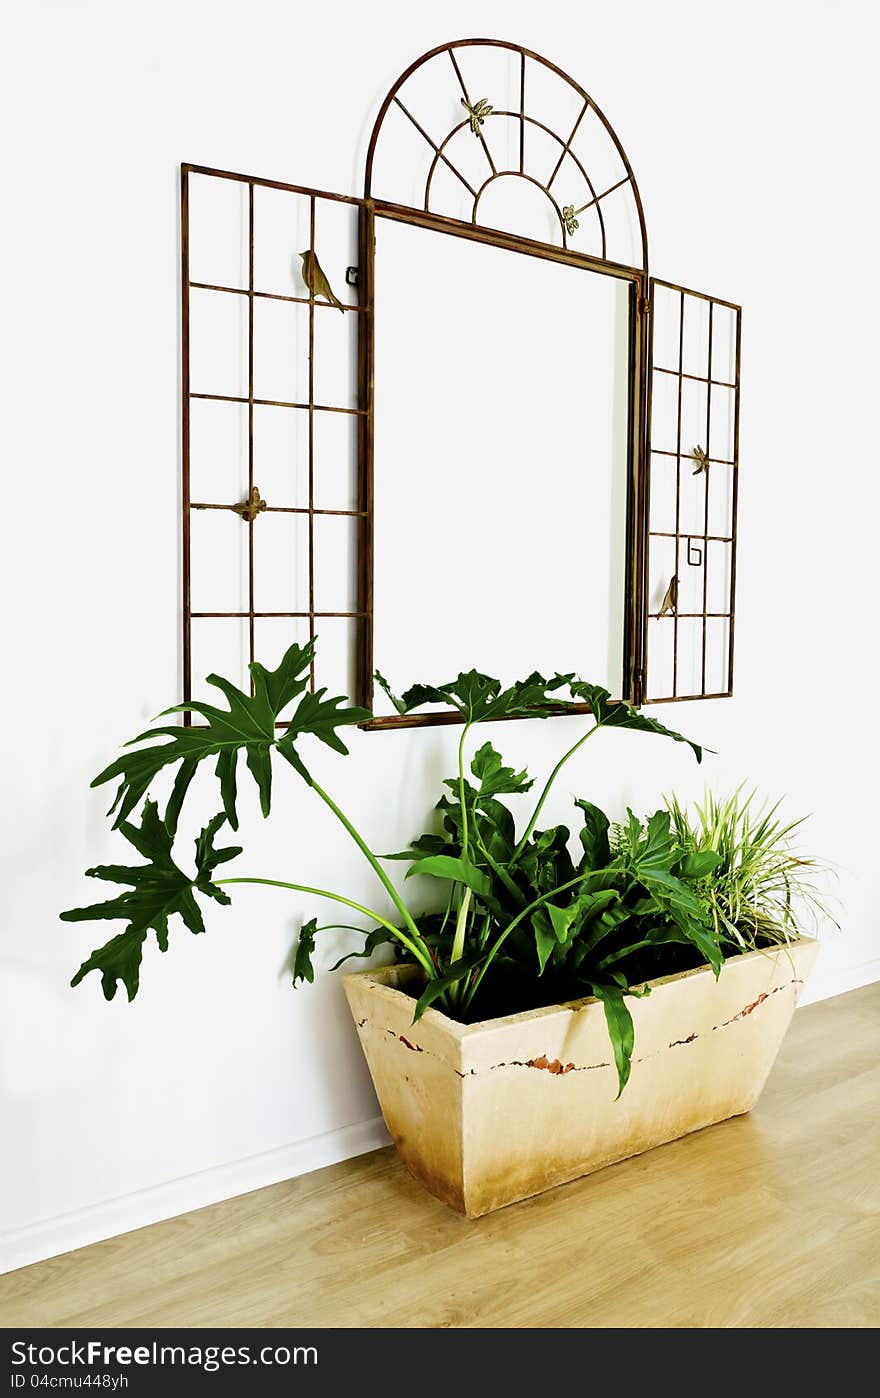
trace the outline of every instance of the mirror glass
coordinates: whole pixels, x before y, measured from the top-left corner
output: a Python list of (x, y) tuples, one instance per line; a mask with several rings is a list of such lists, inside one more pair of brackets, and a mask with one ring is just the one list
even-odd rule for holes
[[(622, 694), (629, 438), (629, 283), (623, 279), (378, 215), (376, 219), (374, 406), (374, 664), (397, 692), (418, 681), (440, 683), (473, 666), (506, 682), (532, 671), (572, 671)], [(394, 712), (378, 688), (373, 700), (377, 716)]]

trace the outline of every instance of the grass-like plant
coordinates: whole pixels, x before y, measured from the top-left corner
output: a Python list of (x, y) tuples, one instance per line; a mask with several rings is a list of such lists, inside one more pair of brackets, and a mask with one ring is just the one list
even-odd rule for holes
[(763, 805), (756, 791), (740, 786), (724, 800), (709, 792), (689, 812), (674, 795), (666, 798), (676, 840), (683, 849), (717, 853), (719, 863), (695, 891), (710, 913), (719, 939), (743, 951), (795, 940), (805, 930), (833, 920), (828, 904), (814, 878), (824, 867), (799, 852), (795, 842), (805, 818), (784, 821), (779, 815), (781, 803)]
[[(346, 755), (339, 729), (370, 717), (366, 711), (307, 688), (314, 648), (292, 645), (275, 671), (252, 663), (250, 695), (215, 674), (208, 681), (226, 696), (227, 709), (194, 700), (165, 712), (194, 714), (200, 726), (161, 724), (139, 735), (92, 783), (118, 781), (113, 822), (146, 863), (95, 867), (87, 874), (128, 887), (111, 900), (62, 913), (65, 920), (125, 920), (127, 928), (91, 954), (72, 979), (75, 986), (92, 970), (100, 972), (105, 997), (111, 1000), (122, 982), (131, 1001), (138, 990), (144, 943), (152, 929), (162, 952), (168, 948), (169, 918), (176, 913), (194, 934), (206, 930), (197, 894), (228, 904), (231, 884), (263, 884), (342, 905), (365, 919), (363, 956), (386, 944), (421, 969), (414, 1019), (433, 1004), (464, 1021), (590, 995), (602, 1000), (622, 1090), (630, 1071), (634, 1031), (626, 996), (646, 993), (650, 978), (707, 962), (718, 976), (726, 954), (792, 934), (789, 902), (779, 902), (778, 886), (791, 890), (794, 868), (780, 862), (770, 883), (773, 823), (750, 824), (708, 808), (702, 824), (693, 825), (675, 803), (642, 822), (632, 811), (614, 833), (605, 814), (586, 799), (576, 799), (578, 854), (572, 855), (569, 827), (537, 828), (547, 797), (564, 766), (601, 730), (628, 729), (685, 743), (701, 761), (701, 747), (574, 675), (532, 675), (505, 688), (498, 681), (472, 670), (443, 685), (415, 685), (393, 703), (401, 714), (434, 702), (457, 709), (462, 721), (457, 768), (437, 806), (436, 826), (399, 853), (379, 857), (306, 765), (301, 741), (311, 736)], [(264, 817), (270, 813), (274, 759), (280, 758), (330, 808), (369, 865), (394, 910), (386, 916), (338, 892), (288, 880), (246, 875), (216, 878), (216, 869), (242, 852), (239, 846), (215, 847), (216, 835), (225, 822), (237, 830), (237, 776), (241, 754), (257, 786)], [(534, 785), (527, 773), (509, 768), (489, 741), (469, 752), (474, 725), (511, 716), (548, 718), (588, 704), (591, 717), (553, 765), (520, 831), (504, 797), (525, 795)], [(223, 806), (196, 839), (195, 874), (182, 870), (173, 850), (179, 815), (193, 776), (202, 762), (213, 762)], [(425, 875), (436, 891), (426, 910), (416, 909), (388, 873), (386, 863), (407, 862), (407, 875)], [(294, 964), (294, 983), (313, 980), (315, 939), (330, 928), (311, 918), (301, 926)], [(163, 815), (148, 791), (166, 768), (175, 774)], [(129, 818), (143, 799), (140, 825)], [(279, 727), (279, 713), (292, 710), (290, 719)]]

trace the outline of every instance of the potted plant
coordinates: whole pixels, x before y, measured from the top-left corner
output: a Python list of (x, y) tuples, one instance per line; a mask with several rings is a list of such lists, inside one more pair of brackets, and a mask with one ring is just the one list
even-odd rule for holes
[[(159, 725), (142, 733), (92, 783), (119, 782), (110, 815), (144, 863), (95, 867), (87, 874), (127, 887), (108, 901), (62, 913), (64, 920), (124, 920), (127, 927), (84, 960), (71, 984), (98, 970), (108, 1000), (122, 983), (131, 1001), (137, 992), (144, 946), (152, 930), (162, 953), (169, 948), (169, 919), (176, 913), (193, 933), (205, 930), (199, 896), (229, 904), (229, 886), (256, 882), (335, 902), (367, 920), (361, 957), (392, 947), (392, 964), (345, 977), (345, 988), (389, 1131), (409, 1169), (437, 1196), (472, 1217), (752, 1107), (762, 1089), (815, 953), (815, 941), (799, 935), (793, 907), (821, 905), (775, 811), (761, 815), (741, 790), (723, 804), (711, 798), (692, 818), (674, 799), (644, 822), (632, 812), (616, 827), (587, 799), (578, 799), (577, 855), (567, 826), (539, 829), (541, 813), (558, 774), (591, 737), (606, 729), (627, 728), (685, 743), (701, 761), (701, 747), (573, 675), (531, 676), (507, 687), (473, 670), (439, 686), (416, 685), (398, 699), (377, 675), (400, 713), (434, 702), (454, 707), (462, 719), (457, 768), (437, 806), (440, 826), (399, 853), (379, 857), (308, 769), (301, 740), (310, 735), (346, 755), (340, 730), (370, 715), (307, 685), (315, 647), (292, 645), (275, 671), (251, 664), (252, 694), (213, 674), (227, 708), (192, 700), (165, 713), (191, 712), (200, 726)], [(270, 813), (274, 759), (280, 758), (333, 812), (370, 866), (396, 911), (387, 917), (337, 892), (279, 879), (216, 875), (242, 848), (215, 843), (225, 822), (237, 830), (237, 779), (240, 754), (257, 786), (264, 817)], [(504, 798), (529, 793), (531, 778), (507, 766), (490, 741), (470, 749), (475, 725), (511, 716), (551, 717), (587, 703), (591, 715), (540, 788), (521, 832)], [(213, 762), (223, 805), (195, 841), (195, 873), (182, 870), (173, 851), (179, 814), (195, 771), (205, 761)], [(439, 896), (417, 911), (387, 871), (390, 860), (430, 879)], [(314, 916), (300, 927), (293, 982), (314, 980), (312, 957), (321, 928)], [(162, 814), (149, 790), (166, 769), (174, 776)], [(279, 726), (278, 715), (293, 704), (291, 720)]]

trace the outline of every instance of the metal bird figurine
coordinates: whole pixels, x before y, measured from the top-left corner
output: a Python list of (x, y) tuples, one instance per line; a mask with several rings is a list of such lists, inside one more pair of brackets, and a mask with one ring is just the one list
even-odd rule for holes
[(707, 471), (710, 463), (707, 453), (702, 449), (701, 445), (697, 445), (692, 451), (691, 455), (696, 460), (697, 465), (692, 474), (695, 476)]
[(346, 308), (334, 294), (315, 254), (309, 249), (300, 254), (302, 261), (302, 277), (313, 297), (323, 296), (328, 302), (344, 313)]
[(668, 586), (659, 611), (657, 615), (660, 618), (668, 614), (677, 615), (678, 599), (678, 580), (677, 575), (673, 575)]

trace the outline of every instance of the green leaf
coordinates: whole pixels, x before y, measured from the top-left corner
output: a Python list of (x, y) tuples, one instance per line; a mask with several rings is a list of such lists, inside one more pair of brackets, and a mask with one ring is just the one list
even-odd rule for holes
[(479, 787), (476, 799), (508, 794), (519, 794), (528, 791), (533, 785), (533, 780), (529, 778), (527, 771), (516, 773), (513, 768), (504, 766), (502, 757), (490, 742), (486, 742), (475, 754), (471, 763), (471, 771), (478, 781)]
[(560, 944), (564, 944), (567, 938), (570, 927), (578, 912), (577, 904), (573, 903), (567, 908), (562, 908), (550, 903), (545, 905), (556, 939)]
[(317, 918), (312, 918), (301, 927), (294, 960), (294, 966), (292, 982), (295, 987), (298, 981), (314, 982), (314, 970), (311, 958), (315, 948), (315, 939), (317, 931)]
[[(247, 765), (257, 785), (263, 814), (268, 816), (271, 800), (271, 751), (275, 747), (307, 781), (311, 780), (294, 747), (295, 739), (308, 732), (343, 755), (348, 752), (336, 729), (370, 718), (367, 709), (338, 707), (343, 699), (324, 700), (325, 689), (305, 694), (314, 653), (312, 642), (305, 646), (291, 645), (276, 670), (270, 671), (257, 661), (250, 665), (254, 694), (248, 695), (220, 676), (210, 675), (207, 681), (223, 692), (228, 709), (193, 700), (166, 710), (162, 716), (189, 711), (204, 720), (204, 726), (187, 728), (163, 724), (145, 731), (126, 746), (130, 749), (101, 772), (92, 783), (93, 788), (119, 777), (121, 781), (110, 812), (117, 811), (115, 825), (120, 827), (162, 768), (182, 762), (175, 786), (177, 810), (182, 799), (181, 780), (187, 785), (199, 763), (214, 757), (226, 817), (233, 829), (237, 829), (237, 763), (240, 752), (245, 751)], [(300, 701), (284, 733), (276, 735), (277, 714), (301, 694)], [(156, 738), (168, 738), (168, 742), (154, 743)], [(151, 746), (135, 748), (143, 742)]]
[(445, 853), (454, 848), (447, 839), (440, 835), (424, 834), (413, 841), (409, 849), (398, 852), (383, 855), (379, 858), (390, 861), (413, 861), (429, 854), (440, 854)]
[(477, 965), (485, 958), (482, 950), (456, 961), (447, 972), (428, 981), (416, 1004), (412, 1022), (415, 1024), (435, 1001), (440, 998), (453, 986), (457, 984)]
[(539, 974), (543, 974), (548, 960), (557, 945), (556, 933), (543, 906), (535, 910), (530, 919), (534, 933), (539, 965)]
[(619, 1088), (617, 1098), (619, 1098), (630, 1076), (634, 1039), (634, 1027), (630, 1012), (624, 1001), (625, 990), (618, 984), (596, 983), (590, 982), (589, 987), (594, 995), (603, 1003), (608, 1031), (618, 1075)]
[(694, 945), (711, 967), (717, 980), (720, 974), (724, 959), (717, 935), (709, 923), (695, 917), (677, 916), (673, 918), (673, 925), (658, 930), (656, 937), (657, 942), (686, 942)]
[(401, 698), (402, 712), (408, 712), (429, 703), (445, 703), (457, 710), (468, 724), (515, 716), (545, 717), (571, 708), (571, 702), (560, 699), (556, 692), (573, 677), (559, 675), (549, 680), (536, 672), (502, 690), (500, 681), (475, 670), (459, 673), (455, 680), (437, 686), (418, 684), (407, 690)]
[(627, 728), (632, 730), (648, 732), (671, 738), (675, 741), (687, 744), (693, 751), (698, 763), (702, 760), (703, 748), (691, 740), (638, 711), (624, 701), (612, 701), (608, 689), (574, 678), (568, 686), (573, 695), (589, 705), (596, 723), (605, 727)]
[(124, 920), (128, 922), (128, 929), (94, 952), (78, 971), (70, 984), (76, 987), (91, 970), (100, 970), (105, 999), (112, 999), (121, 980), (131, 1001), (137, 992), (143, 944), (149, 930), (155, 931), (161, 952), (168, 947), (168, 918), (177, 913), (192, 933), (205, 932), (201, 910), (194, 896), (195, 890), (224, 904), (231, 902), (227, 894), (210, 880), (215, 867), (241, 854), (240, 847), (214, 848), (214, 837), (226, 819), (222, 812), (213, 818), (196, 839), (196, 876), (187, 875), (174, 863), (172, 852), (174, 820), (160, 819), (156, 804), (148, 800), (144, 805), (140, 827), (123, 820), (120, 829), (127, 840), (149, 862), (139, 866), (106, 865), (87, 870), (88, 876), (130, 886), (130, 890), (102, 903), (63, 912), (60, 916), (64, 921)]
[(415, 861), (407, 872), (406, 878), (419, 874), (425, 874), (433, 877), (452, 880), (464, 884), (481, 896), (487, 896), (491, 894), (492, 887), (491, 880), (468, 859), (442, 855), (432, 855)]
[(347, 953), (336, 962), (329, 970), (336, 971), (350, 959), (365, 959), (371, 957), (378, 947), (392, 941), (391, 933), (385, 928), (379, 927), (367, 934), (363, 949)]
[(392, 704), (398, 714), (402, 715), (407, 712), (407, 707), (404, 701), (393, 693), (388, 682), (377, 669), (374, 673), (374, 680), (384, 692)]
[(102, 989), (105, 999), (109, 1001), (115, 997), (117, 984), (121, 982), (125, 987), (129, 1003), (135, 998), (139, 985), (139, 976), (143, 945), (147, 933), (128, 930), (114, 937), (90, 956), (82, 965), (70, 984), (75, 987), (90, 970), (98, 970), (101, 974)]
[(680, 864), (680, 873), (682, 878), (694, 881), (701, 880), (714, 872), (721, 862), (721, 856), (713, 850), (691, 851), (685, 855)]
[(600, 869), (606, 867), (610, 861), (611, 855), (609, 841), (609, 820), (603, 811), (585, 799), (576, 799), (575, 804), (584, 814), (584, 823), (579, 833), (579, 837), (584, 850), (582, 868)]

